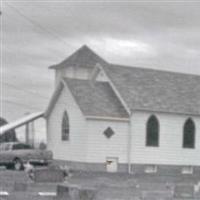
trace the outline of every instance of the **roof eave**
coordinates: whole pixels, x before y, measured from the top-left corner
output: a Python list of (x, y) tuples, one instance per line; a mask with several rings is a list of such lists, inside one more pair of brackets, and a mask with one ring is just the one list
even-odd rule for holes
[(63, 81), (61, 80), (58, 84), (55, 90), (54, 91), (54, 92), (46, 109), (44, 113), (44, 118), (47, 118), (50, 114), (60, 93), (63, 88), (64, 84), (63, 86)]
[(100, 116), (89, 115), (85, 115), (85, 118), (88, 119), (99, 120), (114, 121), (129, 122), (130, 120), (130, 118), (126, 117), (128, 118), (122, 117), (114, 117)]
[(198, 114), (199, 113), (185, 112), (180, 112), (176, 111), (178, 112), (172, 111), (158, 110), (145, 109), (141, 108), (137, 108), (135, 109), (131, 109), (132, 114), (133, 113), (138, 111), (141, 112), (147, 112), (162, 113), (170, 114), (179, 115), (183, 115), (192, 116), (196, 116), (200, 117), (200, 113)]
[[(131, 116), (131, 110), (128, 105), (122, 97), (120, 92), (119, 92), (115, 86), (115, 85), (109, 75), (105, 70), (104, 66), (100, 65), (97, 66), (97, 67), (104, 72), (107, 77), (109, 81), (109, 83), (111, 87), (121, 103), (125, 109), (129, 116)], [(110, 65), (108, 64), (107, 64), (108, 66)]]
[(54, 69), (58, 66), (56, 65), (52, 65), (47, 68), (49, 69)]

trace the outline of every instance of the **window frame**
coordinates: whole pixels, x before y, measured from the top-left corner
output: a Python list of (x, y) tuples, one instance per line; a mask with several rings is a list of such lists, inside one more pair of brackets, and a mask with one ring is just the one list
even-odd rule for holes
[(61, 141), (69, 141), (70, 137), (69, 138), (70, 134), (70, 129), (69, 116), (66, 110), (65, 110), (62, 117), (61, 128)]
[[(182, 136), (183, 134), (182, 141), (182, 148), (185, 149), (195, 149), (196, 137), (196, 133), (195, 135), (196, 129), (196, 128), (194, 120), (191, 118), (187, 118), (184, 123), (183, 126), (183, 131)], [(191, 145), (186, 144), (186, 135), (190, 133), (186, 133), (186, 129), (187, 123), (191, 122), (193, 127), (193, 130), (192, 135), (193, 133), (192, 137), (193, 135), (192, 141), (192, 145), (190, 144)]]
[[(160, 124), (158, 118), (157, 119), (156, 115), (153, 114), (149, 116), (146, 123), (146, 147), (159, 147), (160, 141)], [(149, 140), (149, 136), (150, 138), (149, 133), (150, 135), (149, 126), (150, 120), (153, 120), (151, 119), (155, 119), (155, 120), (157, 127), (156, 126), (157, 132), (157, 139), (156, 144), (153, 144), (152, 141), (150, 143)]]
[(157, 165), (147, 165), (144, 170), (145, 172), (145, 173), (149, 174), (153, 174), (157, 173), (158, 169)]
[(184, 174), (193, 174), (194, 170), (193, 166), (183, 166), (181, 170), (181, 173)]

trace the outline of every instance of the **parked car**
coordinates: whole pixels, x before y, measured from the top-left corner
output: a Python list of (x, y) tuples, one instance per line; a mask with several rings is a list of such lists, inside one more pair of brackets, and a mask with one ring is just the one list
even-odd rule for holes
[(24, 143), (16, 142), (10, 142), (6, 143), (1, 143), (0, 146), (0, 165), (11, 166), (15, 167), (14, 168), (14, 169), (19, 170), (23, 169), (24, 164), (28, 162), (32, 164), (33, 165), (46, 165), (50, 162), (52, 161), (52, 153), (51, 151), (35, 149), (33, 148), (29, 145)]

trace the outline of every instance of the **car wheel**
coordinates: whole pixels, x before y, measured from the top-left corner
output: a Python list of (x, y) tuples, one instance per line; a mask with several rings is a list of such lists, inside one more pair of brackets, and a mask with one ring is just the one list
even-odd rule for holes
[(14, 169), (18, 171), (22, 170), (23, 168), (23, 164), (21, 160), (17, 158), (17, 159), (14, 160)]

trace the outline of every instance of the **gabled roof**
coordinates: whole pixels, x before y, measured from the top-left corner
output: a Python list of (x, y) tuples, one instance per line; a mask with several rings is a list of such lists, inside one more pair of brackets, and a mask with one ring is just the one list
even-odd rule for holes
[(128, 115), (121, 103), (116, 96), (108, 82), (99, 82), (87, 80), (74, 79), (64, 78), (64, 80), (66, 83), (76, 101), (84, 115), (87, 116), (109, 117), (116, 118), (128, 118)]
[(100, 64), (111, 82), (111, 86), (107, 83), (98, 83), (91, 85), (88, 81), (74, 80), (69, 81), (65, 80), (69, 86), (78, 103), (85, 113), (107, 115), (116, 115), (120, 116), (124, 114), (119, 98), (117, 99), (113, 91), (117, 92), (131, 110), (140, 110), (175, 113), (182, 114), (200, 115), (200, 76), (187, 74), (163, 71), (158, 70), (141, 68), (110, 64), (104, 60), (86, 46), (85, 45), (60, 64), (50, 67), (54, 69), (57, 69), (69, 66), (89, 67), (94, 68), (97, 63)]
[(86, 67), (93, 68), (97, 63), (102, 64), (106, 64), (107, 62), (100, 57), (92, 50), (88, 47), (88, 46), (84, 45), (83, 46), (66, 59), (60, 63), (49, 67), (51, 69), (59, 69), (71, 66), (76, 67), (74, 66), (82, 67)]
[(166, 112), (187, 114), (200, 115), (200, 76), (180, 73), (171, 72), (149, 69), (140, 68), (123, 66), (119, 65), (115, 65), (111, 64), (103, 67), (106, 73), (127, 104), (130, 109), (135, 110), (144, 110)]

